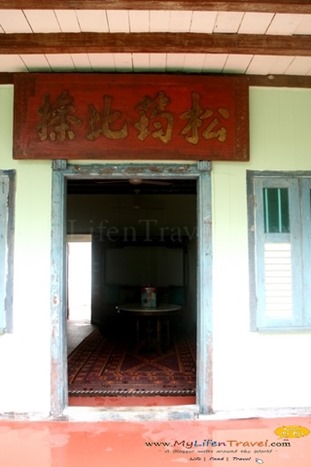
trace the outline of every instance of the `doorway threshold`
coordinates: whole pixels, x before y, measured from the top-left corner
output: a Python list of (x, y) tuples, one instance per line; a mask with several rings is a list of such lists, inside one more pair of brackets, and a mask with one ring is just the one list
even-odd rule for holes
[(157, 421), (180, 420), (196, 420), (199, 415), (199, 405), (193, 405), (165, 406), (155, 406), (151, 407), (141, 406), (105, 407), (83, 406), (70, 406), (65, 409), (63, 413), (63, 418), (69, 421), (89, 421), (93, 422), (108, 421), (131, 421), (135, 422), (144, 421)]

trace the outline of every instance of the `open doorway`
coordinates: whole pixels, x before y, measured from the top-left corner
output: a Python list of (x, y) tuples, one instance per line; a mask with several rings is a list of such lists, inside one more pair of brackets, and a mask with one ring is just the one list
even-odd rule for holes
[[(211, 189), (210, 164), (206, 162), (198, 162), (194, 164), (159, 164), (155, 166), (148, 164), (133, 164), (77, 165), (69, 165), (64, 161), (53, 161), (52, 193), (52, 233), (51, 266), (51, 323), (52, 329), (51, 352), (52, 376), (51, 383), (51, 411), (54, 416), (58, 416), (68, 409), (68, 385), (67, 358), (64, 354), (64, 343), (66, 343), (66, 324), (65, 319), (67, 315), (66, 304), (66, 261), (64, 236), (68, 221), (75, 230), (76, 218), (66, 218), (67, 196), (67, 182), (72, 181), (87, 180), (100, 182), (104, 180), (128, 179), (134, 176), (141, 179), (177, 180), (181, 181), (190, 180), (195, 181), (197, 190), (196, 199), (197, 261), (193, 268), (196, 272), (196, 318), (197, 340), (196, 353), (198, 370), (196, 380), (196, 403), (191, 411), (188, 405), (179, 409), (180, 416), (184, 417), (199, 412), (203, 414), (210, 413), (212, 409), (212, 343), (211, 294), (212, 290), (211, 231)], [(93, 415), (98, 413), (98, 419), (115, 419), (113, 412), (92, 411)], [(86, 202), (85, 206), (81, 198), (78, 209), (93, 209)], [(175, 409), (167, 405), (166, 410), (168, 414), (176, 414)], [(88, 233), (94, 234), (93, 223), (88, 224)], [(116, 215), (120, 210), (114, 209)], [(125, 212), (130, 211), (126, 207)]]
[(67, 338), (67, 351), (68, 355), (95, 329), (91, 322), (92, 270), (92, 235), (67, 235), (66, 242), (67, 266), (67, 318), (66, 322)]
[[(154, 179), (133, 179), (69, 180), (67, 184), (67, 235), (69, 239), (92, 238), (92, 281), (91, 322), (96, 331), (90, 328), (90, 334), (81, 344), (74, 333), (77, 328), (67, 324), (68, 347), (71, 351), (68, 362), (69, 404), (77, 404), (77, 395), (81, 405), (90, 404), (90, 398), (96, 396), (98, 405), (105, 405), (108, 396), (123, 398), (121, 403), (127, 405), (131, 397), (147, 397), (149, 405), (156, 395), (164, 397), (162, 404), (171, 403), (173, 395), (175, 403), (194, 403), (196, 384), (197, 270), (197, 257), (196, 180)], [(72, 304), (77, 321), (81, 310), (84, 284), (78, 285), (78, 294), (74, 293), (75, 279), (84, 281), (79, 275), (85, 252), (88, 248), (86, 244), (70, 241), (68, 245), (68, 293), (69, 317), (73, 317)], [(154, 289), (155, 301), (150, 310), (140, 309), (142, 289), (148, 285)], [(135, 313), (126, 313), (121, 305), (139, 306)], [(72, 342), (80, 343), (78, 350), (72, 350)], [(82, 273), (87, 274), (87, 263)]]
[(92, 250), (92, 235), (69, 235), (67, 238), (67, 292), (68, 310), (67, 319), (73, 321), (81, 321), (90, 322), (91, 318), (91, 294)]

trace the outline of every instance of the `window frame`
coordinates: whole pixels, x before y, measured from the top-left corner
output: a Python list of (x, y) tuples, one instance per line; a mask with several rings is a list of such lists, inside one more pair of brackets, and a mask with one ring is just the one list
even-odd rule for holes
[[(249, 267), (250, 289), (250, 323), (252, 331), (298, 331), (311, 330), (311, 292), (307, 286), (306, 282), (311, 273), (311, 204), (310, 196), (311, 188), (311, 172), (293, 172), (247, 171), (248, 218), (249, 240)], [(292, 285), (292, 315), (288, 317), (273, 318), (266, 315), (265, 308), (265, 294), (264, 285), (265, 281), (264, 268), (264, 247), (267, 243), (266, 238), (270, 238), (272, 243), (282, 242), (282, 238), (286, 240), (286, 235), (291, 247), (291, 257), (295, 259), (291, 263)], [(289, 191), (289, 202), (290, 230), (289, 234), (282, 233), (276, 234), (264, 233), (264, 207), (262, 189), (267, 188), (287, 187)], [(307, 256), (310, 261), (304, 261)]]
[(0, 335), (13, 332), (13, 260), (14, 238), (15, 208), (15, 181), (16, 175), (15, 170), (0, 170), (0, 185), (1, 189), (0, 206)]

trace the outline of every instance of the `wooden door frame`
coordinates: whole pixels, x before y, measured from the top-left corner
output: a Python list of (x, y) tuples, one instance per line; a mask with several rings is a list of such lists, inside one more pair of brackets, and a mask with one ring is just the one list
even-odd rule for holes
[[(112, 164), (69, 164), (64, 160), (57, 160), (52, 162), (52, 198), (51, 241), (51, 386), (50, 394), (51, 398), (51, 417), (56, 418), (68, 417), (67, 339), (66, 334), (66, 234), (66, 191), (67, 179), (96, 179), (100, 178), (115, 179), (135, 177), (142, 178), (183, 179), (189, 178), (197, 180), (197, 236), (198, 241), (197, 298), (197, 368), (196, 401), (195, 406), (168, 407), (163, 408), (161, 412), (168, 418), (190, 418), (197, 414), (207, 414), (212, 413), (212, 223), (211, 200), (211, 163), (204, 161), (187, 164), (178, 163), (170, 164), (139, 163), (127, 164), (122, 163)], [(97, 420), (114, 419), (118, 420), (127, 418), (126, 412), (121, 412), (116, 409), (103, 411), (99, 406), (97, 416)], [(155, 415), (151, 407), (149, 417), (153, 419)], [(144, 412), (144, 419), (149, 416)], [(134, 412), (132, 407), (130, 419)]]

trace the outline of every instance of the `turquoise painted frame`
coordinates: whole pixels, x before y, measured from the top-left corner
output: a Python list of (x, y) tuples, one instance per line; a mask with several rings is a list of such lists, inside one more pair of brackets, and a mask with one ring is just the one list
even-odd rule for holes
[[(169, 418), (192, 418), (198, 414), (212, 414), (212, 360), (213, 356), (212, 323), (212, 221), (211, 198), (211, 162), (201, 161), (191, 164), (176, 163), (172, 164), (137, 163), (127, 164), (69, 164), (63, 160), (52, 161), (51, 266), (51, 387), (50, 393), (51, 399), (51, 417), (56, 418), (66, 418), (65, 412), (68, 407), (68, 397), (66, 327), (66, 262), (65, 255), (66, 185), (67, 179), (96, 179), (100, 178), (113, 179), (119, 179), (133, 177), (145, 178), (179, 179), (186, 178), (197, 179), (197, 224), (198, 240), (197, 293), (197, 372), (196, 404), (192, 406), (181, 406), (178, 411), (175, 407), (165, 407), (165, 415)], [(105, 411), (99, 410), (99, 419), (122, 419), (124, 414), (113, 411)], [(151, 410), (150, 419), (154, 416)]]
[(13, 288), (14, 246), (15, 209), (16, 175), (15, 170), (0, 170), (0, 186), (1, 190), (0, 207), (0, 334), (9, 333), (13, 333)]
[[(310, 332), (311, 315), (308, 306), (302, 302), (302, 295), (309, 295), (305, 303), (310, 303), (311, 294), (306, 283), (309, 276), (310, 267), (307, 261), (303, 261), (303, 257), (308, 259), (310, 250), (310, 240), (311, 230), (306, 231), (306, 226), (309, 226), (310, 214), (310, 201), (309, 197), (310, 187), (310, 171), (247, 171), (248, 222), (249, 240), (249, 266), (250, 288), (250, 330), (254, 332), (269, 332), (273, 333), (296, 332)], [(285, 187), (289, 189), (290, 218), (291, 232), (287, 237), (291, 245), (293, 258), (292, 271), (294, 291), (294, 310), (291, 318), (266, 318), (264, 312), (264, 266), (263, 247), (264, 241), (263, 234), (264, 230), (263, 203), (261, 196), (263, 187)], [(277, 238), (270, 234), (271, 241), (277, 242)], [(302, 226), (301, 217), (305, 222), (305, 227)], [(297, 185), (300, 178), (301, 186)], [(303, 214), (299, 213), (302, 207)], [(303, 256), (302, 249), (305, 253)]]

